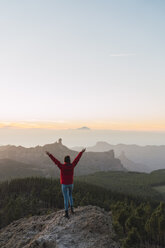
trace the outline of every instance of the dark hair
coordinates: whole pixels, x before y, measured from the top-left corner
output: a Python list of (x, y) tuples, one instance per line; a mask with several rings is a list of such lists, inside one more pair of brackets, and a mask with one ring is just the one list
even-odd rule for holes
[(70, 156), (67, 155), (66, 157), (65, 155), (64, 162), (69, 163), (70, 163)]

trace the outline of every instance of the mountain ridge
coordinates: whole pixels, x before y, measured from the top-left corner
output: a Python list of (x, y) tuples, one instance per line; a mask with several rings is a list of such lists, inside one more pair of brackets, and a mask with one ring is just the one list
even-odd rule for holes
[[(137, 170), (135, 171), (139, 171), (150, 172), (154, 170), (161, 169), (165, 168), (165, 145), (159, 145), (161, 146), (154, 145), (150, 145), (142, 146), (134, 144), (122, 144), (112, 145), (107, 142), (103, 141), (99, 141), (93, 146), (91, 146), (87, 147), (87, 151), (100, 152), (111, 150), (114, 150), (115, 156), (120, 159), (122, 157), (120, 157), (123, 151), (128, 160), (131, 160), (133, 163), (133, 167), (137, 164), (136, 168)], [(82, 147), (72, 147), (72, 149), (79, 151)], [(143, 166), (145, 168), (142, 170)]]
[[(54, 155), (62, 164), (65, 156), (68, 155), (71, 157), (71, 162), (77, 156), (78, 152), (70, 149), (62, 144), (62, 140), (60, 138), (59, 141), (51, 144), (47, 144), (43, 146), (38, 146), (31, 148), (27, 148), (20, 146), (17, 147), (15, 146), (0, 147), (0, 159), (8, 159), (13, 161), (17, 161), (18, 163), (29, 164), (29, 169), (33, 165), (34, 168), (39, 171), (42, 171), (43, 176), (50, 177), (59, 177), (59, 170), (56, 166), (45, 153), (45, 151), (48, 151)], [(93, 173), (97, 171), (120, 170), (125, 170), (120, 160), (115, 158), (113, 150), (109, 151), (100, 153), (96, 152), (85, 152), (82, 157), (75, 169), (75, 175), (83, 175)]]

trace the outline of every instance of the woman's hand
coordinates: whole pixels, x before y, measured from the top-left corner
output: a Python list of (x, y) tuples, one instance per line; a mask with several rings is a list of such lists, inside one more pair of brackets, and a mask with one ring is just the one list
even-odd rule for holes
[(86, 149), (85, 147), (81, 152), (84, 153)]
[(44, 152), (49, 156), (51, 154), (47, 151)]

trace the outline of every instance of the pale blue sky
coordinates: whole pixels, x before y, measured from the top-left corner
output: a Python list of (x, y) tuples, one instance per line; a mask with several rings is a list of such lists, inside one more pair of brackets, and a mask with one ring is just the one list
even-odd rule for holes
[(71, 123), (83, 122), (93, 128), (97, 127), (96, 123), (103, 122), (103, 128), (111, 128), (122, 129), (122, 123), (136, 129), (145, 129), (165, 130), (165, 50), (164, 46), (165, 42), (165, 2), (161, 0), (115, 0), (111, 1), (99, 0), (66, 0), (53, 1), (47, 0), (2, 0), (0, 4), (0, 82), (1, 86), (0, 95), (0, 122), (38, 121), (49, 122), (53, 121)]

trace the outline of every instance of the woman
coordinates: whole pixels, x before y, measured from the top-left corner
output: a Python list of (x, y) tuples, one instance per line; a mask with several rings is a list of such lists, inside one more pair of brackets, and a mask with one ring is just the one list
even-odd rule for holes
[(73, 206), (73, 200), (72, 196), (73, 186), (73, 181), (74, 169), (80, 159), (82, 155), (85, 151), (87, 149), (83, 149), (77, 156), (71, 164), (70, 157), (71, 156), (65, 156), (64, 160), (64, 164), (63, 164), (59, 161), (51, 154), (47, 151), (45, 152), (58, 167), (60, 170), (60, 182), (62, 187), (62, 191), (64, 199), (65, 213), (65, 217), (69, 218), (68, 211), (69, 203), (70, 201), (71, 212), (74, 213)]

